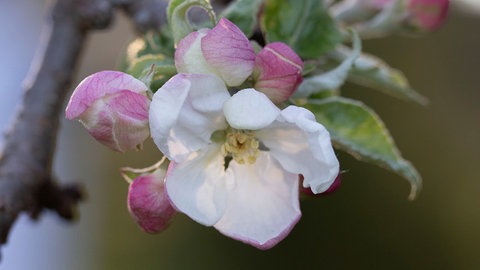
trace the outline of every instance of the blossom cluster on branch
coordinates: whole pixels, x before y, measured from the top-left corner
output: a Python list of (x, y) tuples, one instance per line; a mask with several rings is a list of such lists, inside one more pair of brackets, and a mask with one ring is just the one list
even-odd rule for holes
[[(361, 39), (383, 36), (396, 33), (420, 33), (434, 29), (444, 20), (448, 5), (447, 0), (380, 0), (306, 1), (235, 0), (222, 12), (219, 21), (208, 0), (183, 1), (172, 0), (167, 9), (168, 25), (161, 30), (133, 41), (125, 57), (124, 71), (101, 71), (86, 78), (76, 88), (66, 109), (67, 119), (78, 119), (95, 139), (116, 151), (123, 152), (142, 149), (143, 142), (150, 136), (164, 156), (157, 164), (144, 169), (122, 168), (122, 174), (130, 184), (128, 195), (128, 209), (141, 228), (150, 233), (163, 232), (176, 212), (182, 212), (201, 224), (214, 227), (225, 235), (262, 249), (271, 248), (287, 236), (300, 217), (300, 193), (319, 194), (333, 192), (340, 184), (339, 163), (332, 145), (358, 158), (387, 168), (407, 179), (411, 185), (411, 199), (417, 194), (421, 186), (421, 178), (413, 166), (401, 156), (385, 126), (378, 116), (364, 104), (341, 96), (341, 88), (346, 81), (368, 86), (394, 96), (422, 104), (427, 100), (412, 89), (403, 75), (373, 55), (361, 52)], [(188, 20), (188, 12), (194, 5), (205, 10), (210, 19), (197, 26)], [(261, 38), (248, 40), (260, 31)]]

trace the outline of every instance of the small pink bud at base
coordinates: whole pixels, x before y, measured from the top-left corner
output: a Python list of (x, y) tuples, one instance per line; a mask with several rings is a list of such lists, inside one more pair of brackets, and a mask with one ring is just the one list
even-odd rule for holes
[(448, 12), (449, 4), (449, 0), (409, 0), (407, 6), (408, 13), (408, 17), (406, 22), (408, 27), (412, 27), (418, 31), (431, 31), (436, 29), (442, 24), (445, 19)]
[(268, 96), (272, 102), (277, 103), (277, 104), (286, 101), (294, 93), (298, 86), (302, 81), (302, 71), (304, 66), (303, 62), (297, 54), (287, 45), (281, 42), (276, 42), (266, 45), (257, 55), (255, 61), (253, 74), (254, 84), (254, 88)]
[(137, 177), (130, 185), (128, 193), (128, 209), (131, 215), (140, 227), (143, 230), (148, 233), (157, 233), (161, 232), (167, 228), (176, 211), (171, 204), (165, 191), (164, 183), (165, 171), (163, 170), (159, 170), (152, 174)]
[(303, 187), (303, 175), (300, 175), (299, 178), (300, 178), (299, 185), (299, 189), (301, 193), (310, 197), (317, 197), (328, 195), (333, 193), (340, 187), (342, 180), (341, 182), (341, 178), (340, 174), (339, 174), (331, 185), (327, 190), (323, 192), (318, 194), (314, 194), (310, 188), (307, 188)]

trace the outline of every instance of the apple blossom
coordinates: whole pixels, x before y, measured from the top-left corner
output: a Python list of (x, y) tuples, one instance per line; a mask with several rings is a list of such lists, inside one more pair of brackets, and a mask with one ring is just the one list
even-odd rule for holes
[(214, 74), (223, 79), (228, 86), (238, 86), (244, 82), (251, 74), (255, 59), (255, 55), (254, 50), (248, 39), (238, 27), (223, 17), (213, 29), (203, 29), (191, 33), (181, 40), (178, 45), (175, 52), (175, 63), (178, 73), (210, 74)]
[(149, 112), (152, 137), (158, 147), (171, 161), (166, 178), (166, 191), (174, 207), (205, 226), (213, 226), (223, 234), (262, 249), (270, 248), (283, 239), (290, 231), (300, 218), (298, 182), (300, 173), (304, 176), (303, 186), (308, 187), (315, 193), (325, 192), (338, 176), (339, 165), (332, 147), (329, 134), (323, 126), (315, 121), (314, 115), (306, 109), (294, 106), (280, 110), (262, 93), (253, 89), (242, 89), (231, 97), (222, 79), (214, 75), (202, 74), (178, 74), (172, 78), (154, 94)]
[(259, 91), (263, 92), (267, 96), (275, 103), (280, 103), (285, 101), (293, 94), (297, 87), (302, 81), (303, 62), (297, 54), (287, 45), (281, 42), (275, 42), (268, 44), (256, 55), (254, 68), (252, 76), (254, 81), (254, 88)]
[(170, 221), (176, 212), (170, 203), (166, 193), (165, 194), (164, 182), (166, 171), (161, 169), (160, 169), (150, 174), (144, 175), (135, 178), (129, 187), (128, 194), (128, 209), (131, 215), (137, 223), (145, 232), (152, 233), (158, 233), (166, 229)]
[(91, 75), (84, 79), (75, 89), (70, 99), (66, 109), (66, 119), (78, 119), (96, 140), (116, 151), (123, 152), (140, 148), (144, 140), (149, 137), (148, 114), (148, 108), (150, 101), (147, 95), (148, 87), (142, 82), (127, 74), (116, 71), (102, 71)]

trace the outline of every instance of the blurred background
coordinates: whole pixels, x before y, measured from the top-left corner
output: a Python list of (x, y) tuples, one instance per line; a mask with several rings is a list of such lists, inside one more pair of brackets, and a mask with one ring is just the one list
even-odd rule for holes
[[(144, 151), (125, 155), (112, 152), (92, 139), (79, 123), (62, 120), (54, 166), (56, 175), (64, 182), (81, 181), (89, 193), (87, 201), (79, 205), (79, 220), (69, 225), (51, 213), (45, 213), (37, 223), (23, 216), (16, 223), (2, 254), (1, 270), (37, 269), (41, 270), (120, 269), (284, 269), (422, 269), (480, 269), (480, 70), (480, 8), (475, 8), (480, 2), (476, 0), (462, 2), (453, 0), (449, 17), (441, 29), (421, 38), (392, 37), (365, 42), (364, 50), (377, 55), (406, 74), (414, 88), (430, 99), (431, 103), (427, 108), (404, 102), (365, 88), (346, 86), (344, 95), (362, 100), (376, 111), (386, 123), (404, 156), (412, 162), (423, 176), (424, 188), (416, 202), (408, 202), (409, 184), (398, 176), (371, 165), (359, 162), (343, 153), (338, 153), (344, 173), (342, 186), (335, 194), (301, 202), (303, 217), (287, 238), (272, 250), (261, 251), (225, 237), (212, 228), (203, 227), (181, 214), (177, 215), (169, 229), (161, 234), (152, 236), (141, 231), (129, 216), (126, 206), (127, 183), (119, 176), (119, 166), (145, 167), (157, 161), (159, 154), (151, 141), (147, 142)], [(23, 82), (41, 36), (41, 27), (48, 17), (47, 0), (0, 1), (0, 131), (8, 128), (20, 101)], [(117, 58), (133, 35), (132, 27), (123, 15), (118, 13), (112, 28), (91, 35), (78, 69), (74, 85), (89, 74), (106, 69), (115, 69)]]

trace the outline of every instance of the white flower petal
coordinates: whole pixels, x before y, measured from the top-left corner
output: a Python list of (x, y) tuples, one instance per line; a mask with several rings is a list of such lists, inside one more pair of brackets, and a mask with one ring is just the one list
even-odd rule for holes
[(196, 153), (199, 155), (181, 163), (171, 163), (166, 176), (166, 187), (167, 193), (172, 203), (177, 209), (196, 221), (207, 226), (211, 226), (217, 222), (223, 214), (226, 200), (224, 163), (223, 157), (220, 153), (220, 147), (214, 145)]
[(339, 164), (332, 147), (329, 133), (321, 124), (317, 123), (312, 113), (306, 109), (294, 106), (290, 106), (282, 111), (278, 119), (268, 127), (255, 133), (256, 137), (269, 149), (269, 153), (276, 159), (277, 159), (284, 169), (290, 172), (304, 175), (304, 187), (310, 187), (315, 194), (323, 192), (328, 189), (338, 175), (339, 169)]
[(223, 110), (226, 118), (231, 127), (238, 129), (257, 130), (269, 125), (277, 118), (280, 113), (280, 111), (269, 99), (266, 95), (252, 88), (248, 88), (240, 91), (233, 95), (230, 99), (225, 102)]
[(177, 74), (160, 88), (153, 96), (149, 112), (151, 134), (157, 146), (168, 158), (177, 162), (181, 162), (194, 152), (204, 147), (210, 142), (210, 138), (213, 132), (227, 127), (222, 111), (223, 104), (230, 96), (223, 81), (216, 76), (212, 75), (186, 74)]
[(221, 76), (219, 72), (208, 64), (205, 59), (202, 51), (201, 46), (202, 38), (206, 36), (211, 30), (209, 29), (201, 29), (197, 31), (192, 32), (179, 42), (175, 52), (175, 65), (177, 69), (178, 73), (205, 74), (210, 74), (214, 75)]
[(266, 152), (262, 152), (254, 165), (240, 165), (232, 160), (227, 171), (227, 191), (228, 197), (224, 215), (214, 227), (224, 234), (230, 237), (263, 249), (270, 248), (286, 237), (293, 227), (298, 221), (301, 215), (299, 207), (298, 175), (284, 171), (276, 161), (270, 158)]

